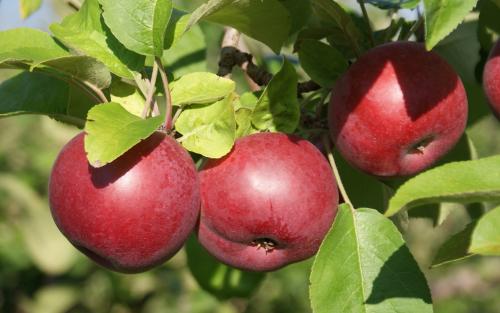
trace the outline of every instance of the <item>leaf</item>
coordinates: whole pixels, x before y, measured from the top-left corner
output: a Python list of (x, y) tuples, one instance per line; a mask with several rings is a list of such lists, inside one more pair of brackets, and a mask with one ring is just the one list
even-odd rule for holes
[(286, 40), (290, 31), (291, 23), (289, 13), (285, 7), (277, 0), (262, 0), (258, 1), (248, 0), (210, 0), (193, 12), (188, 25), (188, 29), (193, 25), (203, 19), (208, 21), (232, 27), (249, 36), (269, 46), (274, 52), (278, 53)]
[(474, 7), (477, 3), (477, 0), (424, 0), (425, 16), (426, 44), (426, 48), (430, 50), (455, 29), (463, 21), (466, 16)]
[(208, 104), (196, 104), (189, 107), (181, 113), (175, 124), (175, 129), (184, 136), (177, 140), (188, 150), (210, 158), (219, 158), (227, 154), (231, 149), (235, 140), (236, 124), (233, 106), (234, 95), (230, 95), (227, 97), (214, 103)]
[(71, 55), (64, 46), (63, 46), (47, 33), (37, 30), (29, 28), (17, 28), (3, 31), (0, 31), (0, 42), (2, 43), (0, 46), (0, 63), (7, 61), (19, 61), (42, 62), (53, 59), (69, 56)]
[(469, 252), (469, 248), (472, 234), (476, 225), (476, 221), (467, 225), (465, 229), (455, 234), (442, 245), (438, 251), (432, 263), (432, 267), (436, 267), (452, 262), (460, 260), (472, 256)]
[(171, 16), (169, 22), (165, 31), (164, 45), (164, 49), (168, 50), (178, 42), (186, 32), (189, 21), (191, 17), (189, 13), (173, 8)]
[(99, 0), (103, 9), (103, 17), (107, 25), (116, 38), (127, 48), (139, 54), (161, 57), (164, 47), (165, 32), (172, 13), (172, 0), (167, 0)]
[(291, 20), (290, 34), (294, 34), (307, 24), (312, 12), (311, 1), (309, 0), (303, 0), (299, 1), (295, 0), (279, 0), (282, 5), (288, 10)]
[(5, 81), (0, 84), (0, 117), (23, 114), (44, 114), (65, 122), (78, 126), (83, 127), (85, 121), (86, 113), (94, 103), (87, 97), (64, 81), (51, 77), (41, 73), (34, 73), (24, 72)]
[(147, 119), (143, 119), (130, 113), (117, 103), (109, 103), (97, 105), (88, 112), (87, 121), (85, 128), (85, 149), (89, 163), (95, 167), (101, 167), (113, 161), (134, 146), (154, 133), (162, 123), (165, 117), (161, 115)]
[(336, 49), (319, 41), (309, 40), (304, 40), (301, 44), (299, 52), (299, 58), (301, 66), (312, 79), (323, 87), (328, 88), (332, 87), (335, 81), (347, 70), (348, 62), (344, 56)]
[(500, 16), (500, 0), (495, 0), (498, 2), (490, 1), (484, 1), (480, 2), (480, 11), (478, 23), (478, 38), (482, 48), (485, 51), (490, 51), (493, 47), (494, 43), (496, 43), (496, 39), (500, 33), (500, 19), (497, 17)]
[(199, 72), (197, 73), (191, 73), (183, 76), (178, 80), (171, 84), (171, 94), (173, 105), (180, 106), (191, 104), (202, 104), (214, 102), (224, 98), (230, 94), (235, 90), (235, 85), (234, 81), (216, 75), (211, 73), (203, 72)]
[(40, 7), (42, 3), (42, 0), (20, 0), (19, 2), (20, 6), (20, 10), (21, 18), (25, 19), (27, 18), (37, 11)]
[(252, 116), (252, 123), (257, 129), (262, 130), (278, 131), (292, 134), (298, 125), (300, 116), (300, 110), (299, 103), (297, 99), (297, 75), (293, 66), (290, 62), (285, 59), (281, 69), (272, 79), (260, 97)]
[(229, 267), (219, 262), (213, 257), (199, 244), (193, 235), (188, 240), (186, 245), (187, 263), (190, 270), (197, 283), (206, 291), (213, 295), (220, 300), (225, 300), (236, 297), (241, 298), (248, 298), (261, 284), (265, 277), (265, 273), (251, 272), (243, 271)]
[(236, 134), (236, 138), (240, 138), (253, 133), (253, 130), (251, 122), (253, 112), (256, 106), (259, 99), (258, 93), (247, 92), (242, 94), (239, 100), (235, 102), (235, 115), (237, 126)]
[(133, 86), (120, 81), (113, 81), (111, 88), (111, 102), (115, 102), (118, 103), (130, 113), (141, 118), (145, 103), (145, 100), (141, 93)]
[(57, 71), (61, 74), (69, 77), (73, 79), (77, 79), (82, 81), (91, 83), (100, 89), (106, 89), (111, 83), (111, 74), (105, 65), (93, 58), (85, 56), (69, 56), (50, 60), (32, 65), (32, 69), (39, 67), (48, 67)]
[(484, 255), (491, 255), (500, 256), (500, 207), (496, 207), (482, 216), (479, 220), (476, 226), (472, 235), (471, 246), (470, 244), (469, 252)]
[(194, 25), (188, 32), (184, 33), (182, 37), (177, 38), (169, 49), (164, 51), (162, 59), (165, 66), (172, 75), (176, 78), (178, 78), (184, 75), (197, 72), (203, 72), (207, 70), (207, 45), (204, 34), (199, 25)]
[(319, 18), (322, 28), (326, 28), (329, 33), (329, 37), (333, 37), (330, 41), (334, 47), (339, 47), (337, 46), (348, 47), (356, 55), (361, 54), (364, 49), (363, 44), (366, 41), (362, 33), (358, 28), (349, 14), (336, 2), (332, 0), (312, 0), (312, 6), (316, 16)]
[(366, 0), (366, 2), (376, 6), (382, 9), (392, 9), (405, 8), (409, 9), (410, 8), (414, 8), (419, 4), (420, 0)]
[(134, 71), (142, 68), (144, 63), (145, 58), (126, 49), (113, 35), (103, 23), (101, 19), (101, 10), (97, 0), (86, 0), (79, 11), (67, 17), (59, 24), (51, 24), (50, 29), (56, 37), (70, 47), (83, 54), (97, 59), (107, 66), (112, 73), (118, 76), (131, 79), (134, 79)]
[(403, 209), (408, 209), (422, 204), (442, 202), (455, 202), (468, 203), (495, 200), (500, 200), (500, 171), (494, 170), (500, 168), (500, 155), (492, 157), (469, 161), (457, 162), (449, 163), (424, 172), (409, 180), (398, 189), (396, 193), (390, 200), (388, 209), (385, 215), (391, 216)]
[(405, 244), (401, 235), (392, 222), (373, 209), (364, 209), (352, 210), (345, 204), (340, 206), (333, 225), (323, 242), (315, 259), (310, 276), (310, 295), (313, 313), (348, 312), (389, 313), (420, 313), (433, 312), (430, 293), (425, 277)]

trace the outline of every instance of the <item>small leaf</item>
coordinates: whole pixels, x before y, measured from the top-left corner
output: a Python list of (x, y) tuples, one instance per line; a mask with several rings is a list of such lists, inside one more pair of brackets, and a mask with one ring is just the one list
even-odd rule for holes
[(234, 96), (230, 95), (224, 99), (210, 104), (196, 104), (189, 107), (181, 113), (175, 125), (175, 129), (183, 135), (179, 140), (184, 147), (188, 150), (210, 158), (219, 158), (227, 154), (231, 149), (235, 140), (236, 124), (233, 105)]
[(85, 149), (89, 163), (95, 167), (101, 167), (113, 161), (141, 141), (145, 139), (155, 132), (164, 120), (164, 116), (158, 116), (146, 119), (142, 119), (130, 113), (117, 103), (109, 103), (97, 105), (88, 112), (87, 121), (85, 128)]
[(239, 100), (235, 102), (235, 115), (237, 126), (236, 134), (236, 138), (243, 137), (250, 134), (254, 132), (252, 126), (251, 121), (253, 112), (256, 106), (259, 99), (258, 93), (247, 92), (242, 94)]
[(496, 170), (500, 168), (500, 156), (494, 156), (492, 157), (469, 161), (457, 162), (449, 163), (424, 172), (409, 180), (398, 189), (396, 193), (390, 200), (388, 209), (385, 215), (389, 216), (393, 215), (403, 209), (408, 209), (422, 204), (442, 202), (456, 202), (467, 203), (496, 200), (500, 200), (500, 171)]
[(122, 0), (118, 1), (112, 0), (99, 0), (103, 9), (103, 16), (107, 25), (118, 40), (127, 48), (139, 54), (146, 55), (151, 55), (161, 57), (164, 47), (165, 32), (172, 13), (172, 0)]
[(230, 94), (235, 90), (235, 85), (234, 81), (216, 75), (211, 73), (201, 72), (196, 73), (191, 73), (183, 76), (178, 80), (171, 84), (171, 94), (173, 105), (180, 106), (191, 104), (202, 104), (214, 102), (224, 98)]
[(46, 75), (41, 73), (36, 73), (24, 72), (0, 83), (0, 117), (23, 114), (42, 114), (50, 116), (58, 120), (63, 121), (80, 127), (84, 126), (86, 113), (95, 103), (79, 90), (74, 88), (66, 82)]
[(85, 56), (69, 56), (50, 60), (32, 65), (32, 69), (39, 67), (48, 67), (57, 71), (61, 74), (76, 79), (93, 84), (100, 89), (106, 89), (111, 83), (111, 74), (105, 65), (93, 58)]
[(413, 8), (417, 6), (419, 4), (420, 0), (366, 0), (366, 2), (374, 5), (382, 9), (389, 9), (408, 8)]
[(0, 63), (7, 61), (19, 61), (42, 62), (53, 59), (70, 56), (70, 53), (59, 43), (47, 33), (35, 29), (27, 28), (18, 28), (2, 31), (0, 31), (0, 42), (2, 43), (0, 46)]
[(194, 278), (203, 289), (216, 297), (220, 300), (225, 300), (236, 297), (241, 298), (248, 298), (261, 284), (265, 277), (265, 273), (249, 272), (243, 271), (229, 267), (219, 262), (213, 257), (199, 244), (194, 236), (190, 236), (186, 245), (187, 263)]
[(274, 52), (278, 53), (287, 38), (290, 31), (291, 24), (289, 12), (278, 0), (262, 0), (258, 1), (248, 0), (210, 0), (193, 12), (188, 25), (188, 29), (193, 25), (199, 22), (201, 19), (233, 27), (245, 34), (269, 46)]
[(430, 50), (455, 29), (464, 19), (469, 12), (474, 8), (477, 3), (477, 0), (424, 0), (425, 16), (426, 42), (426, 48)]
[(20, 0), (19, 2), (20, 6), (20, 10), (21, 18), (25, 19), (27, 18), (37, 11), (40, 7), (42, 3), (42, 0)]
[(252, 116), (252, 123), (257, 129), (262, 130), (278, 131), (292, 134), (298, 125), (300, 116), (300, 110), (299, 103), (297, 99), (297, 75), (292, 64), (285, 59), (281, 69), (272, 79), (260, 97)]
[(107, 66), (111, 72), (118, 76), (126, 78), (133, 79), (135, 70), (142, 69), (145, 58), (126, 49), (113, 35), (103, 23), (101, 19), (101, 9), (97, 0), (86, 0), (79, 11), (67, 17), (59, 24), (51, 24), (50, 29), (56, 37), (67, 45), (81, 53), (97, 59)]
[(438, 251), (432, 263), (432, 267), (435, 267), (466, 258), (473, 255), (469, 252), (469, 248), (472, 234), (476, 225), (476, 221), (467, 225), (465, 229), (455, 234), (442, 245)]
[(141, 117), (145, 104), (145, 100), (141, 93), (133, 86), (117, 80), (112, 82), (111, 89), (111, 102), (120, 103), (122, 107), (126, 109), (130, 113), (139, 117)]
[(500, 256), (500, 206), (483, 215), (479, 220), (474, 230), (469, 251), (473, 253), (485, 255), (493, 255)]
[(301, 44), (299, 52), (299, 58), (301, 66), (312, 79), (323, 87), (328, 88), (332, 87), (335, 81), (347, 70), (348, 62), (346, 58), (336, 49), (319, 41), (309, 40), (304, 40)]
[(430, 293), (425, 277), (405, 244), (401, 235), (392, 222), (373, 209), (364, 209), (352, 210), (345, 204), (340, 206), (333, 225), (323, 242), (315, 259), (310, 276), (310, 295), (313, 312), (318, 313), (344, 312), (419, 313), (433, 312)]
[(336, 2), (332, 0), (312, 0), (312, 4), (313, 10), (319, 19), (322, 28), (326, 28), (330, 32), (328, 36), (333, 38), (329, 42), (336, 47), (340, 46), (350, 49), (354, 55), (358, 55), (362, 53), (366, 39), (363, 34), (356, 25), (350, 15)]

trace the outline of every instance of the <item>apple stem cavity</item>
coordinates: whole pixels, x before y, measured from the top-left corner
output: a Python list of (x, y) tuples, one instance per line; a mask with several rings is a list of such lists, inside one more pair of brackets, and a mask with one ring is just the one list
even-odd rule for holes
[(323, 145), (327, 154), (330, 165), (334, 173), (334, 175), (336, 179), (338, 187), (343, 198), (345, 202), (346, 203), (350, 205), (351, 209), (355, 209), (351, 201), (348, 196), (347, 192), (340, 177), (340, 176), (332, 151), (330, 144), (330, 140), (327, 134), (322, 137)]
[(168, 132), (172, 129), (172, 104), (171, 95), (170, 91), (168, 78), (161, 60), (161, 58), (157, 57), (155, 57), (155, 63), (159, 69), (160, 74), (162, 81), (165, 97), (166, 106), (165, 115), (165, 121), (163, 125), (162, 124), (162, 128)]
[(424, 154), (425, 148), (436, 138), (432, 135), (430, 135), (423, 138), (416, 143), (412, 145), (408, 151), (408, 154)]

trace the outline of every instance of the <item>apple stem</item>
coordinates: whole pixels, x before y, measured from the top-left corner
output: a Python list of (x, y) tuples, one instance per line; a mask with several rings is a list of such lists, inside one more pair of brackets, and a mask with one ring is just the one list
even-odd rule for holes
[(369, 38), (371, 46), (373, 47), (375, 46), (375, 42), (373, 34), (373, 30), (371, 25), (367, 11), (364, 0), (358, 0), (358, 2), (361, 8), (363, 16), (368, 28), (370, 34)]
[(172, 128), (172, 102), (168, 78), (161, 60), (161, 58), (157, 57), (155, 57), (155, 63), (158, 66), (160, 74), (162, 81), (165, 97), (166, 102), (165, 121), (163, 125), (163, 128), (169, 132)]
[(151, 76), (148, 93), (146, 99), (142, 114), (140, 115), (144, 118), (146, 118), (153, 105), (153, 100), (154, 96), (155, 88), (158, 72), (158, 66), (156, 62), (155, 62), (153, 66), (152, 74)]
[(338, 187), (343, 198), (346, 203), (350, 205), (351, 209), (355, 209), (350, 199), (349, 198), (345, 188), (343, 184), (333, 155), (332, 150), (330, 146), (330, 141), (327, 134), (322, 137), (324, 147), (327, 153), (328, 159), (331, 167), (334, 173), (337, 183)]

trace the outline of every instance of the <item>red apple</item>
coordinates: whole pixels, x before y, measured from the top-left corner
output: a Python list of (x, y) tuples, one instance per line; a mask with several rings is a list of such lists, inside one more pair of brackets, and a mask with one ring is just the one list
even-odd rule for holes
[(412, 175), (426, 169), (453, 147), (459, 139), (465, 129), (468, 109), (466, 93), (460, 78), (450, 66), (437, 53), (426, 51), (423, 44), (411, 42), (395, 42), (376, 47), (360, 57), (338, 81), (333, 88), (329, 112), (329, 121), (331, 137), (339, 151), (349, 163), (367, 173), (381, 177), (395, 177)]
[(491, 107), (494, 113), (499, 120), (500, 118), (500, 39), (496, 44), (491, 51), (487, 62), (484, 69), (483, 76), (483, 86)]
[(194, 164), (188, 153), (172, 138), (161, 133), (156, 132), (111, 163), (101, 168), (95, 168), (89, 165), (84, 148), (84, 134), (80, 133), (63, 148), (58, 157), (52, 170), (49, 185), (49, 198), (52, 214), (58, 227), (73, 245), (99, 264), (112, 270), (130, 273), (144, 271), (162, 263), (176, 253), (181, 247), (195, 226), (199, 211), (199, 184)]
[(323, 238), (329, 229), (337, 211), (338, 195), (336, 182), (328, 163), (321, 153), (309, 142), (298, 137), (277, 133), (258, 133), (237, 140), (232, 151), (222, 159), (208, 161), (205, 167), (200, 174), (201, 198), (202, 203), (198, 234), (199, 241), (209, 252), (222, 262), (237, 268), (253, 271), (269, 271), (278, 269), (288, 264), (308, 258), (316, 253)]

